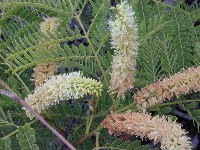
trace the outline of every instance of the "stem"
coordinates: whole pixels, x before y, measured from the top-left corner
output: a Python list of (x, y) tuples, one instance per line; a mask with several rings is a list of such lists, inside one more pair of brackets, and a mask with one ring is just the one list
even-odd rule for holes
[(134, 111), (138, 111), (137, 107), (135, 107), (137, 106), (133, 107), (135, 105), (135, 103), (132, 103), (118, 110), (116, 110), (117, 113), (122, 112), (128, 109), (132, 108), (132, 106), (134, 109)]
[(96, 129), (86, 135), (82, 136), (79, 140), (71, 144), (76, 145), (77, 145), (81, 143), (94, 134), (102, 129), (104, 127), (102, 125), (98, 125)]
[[(83, 25), (81, 20), (77, 14), (74, 15), (77, 15), (73, 17), (76, 18), (76, 19), (80, 25), (82, 29), (86, 39), (87, 39), (88, 42), (90, 46), (91, 47), (96, 60), (103, 75), (104, 76), (107, 87), (109, 87), (109, 82), (107, 78), (104, 70), (101, 64), (101, 60), (100, 62), (98, 55), (94, 49), (94, 48), (91, 41), (90, 40), (86, 31)], [(111, 96), (113, 103), (114, 106), (115, 101), (113, 97)]]
[(3, 140), (12, 136), (18, 133), (18, 129), (14, 131), (7, 135), (2, 138)]
[(89, 122), (89, 118), (90, 114), (89, 115), (90, 111), (89, 109), (88, 114), (88, 115), (86, 119), (86, 127), (85, 134), (87, 134), (87, 130)]
[(92, 112), (91, 118), (90, 118), (88, 126), (86, 128), (86, 133), (84, 134), (88, 134), (90, 130), (94, 116)]
[(173, 105), (185, 103), (192, 102), (200, 102), (200, 99), (196, 99), (198, 100), (189, 100), (177, 101), (164, 103), (158, 104), (151, 107), (148, 109), (152, 108), (164, 106)]
[[(37, 119), (40, 121), (55, 134), (58, 138), (72, 150), (77, 150), (60, 134), (59, 133), (59, 132), (54, 129), (49, 123), (45, 121), (43, 117), (41, 116), (34, 110), (21, 98), (15, 93), (13, 91), (12, 93), (7, 91), (5, 91), (1, 89), (0, 88), (0, 93), (9, 97), (14, 100), (18, 101), (21, 105), (31, 112), (36, 118)], [(3, 82), (2, 80), (1, 82)]]
[(120, 106), (121, 99), (119, 98), (118, 97), (116, 103), (113, 107), (113, 111), (118, 108), (119, 104)]
[(104, 77), (107, 85), (108, 87), (109, 85), (108, 79), (107, 79), (104, 71), (100, 61), (97, 54), (96, 55), (96, 51), (95, 51), (93, 46), (88, 36), (86, 31), (85, 30), (84, 25), (83, 27), (82, 22), (77, 14), (76, 15), (75, 17), (76, 19), (79, 23), (84, 33), (85, 37), (87, 40), (90, 46), (91, 47), (96, 60), (97, 60), (97, 62)]
[[(101, 124), (97, 126), (96, 129), (87, 134), (83, 136), (77, 141), (73, 143), (73, 145), (77, 145), (81, 143), (91, 136), (94, 135), (94, 134), (104, 128), (103, 127)], [(118, 110), (115, 112), (119, 112), (118, 113), (123, 111), (129, 109), (135, 105), (136, 104), (133, 103), (129, 104), (129, 105)], [(137, 108), (135, 107), (134, 106), (135, 110), (133, 111), (137, 111)]]
[(86, 5), (88, 0), (85, 0), (81, 10), (80, 11), (78, 15), (79, 16), (81, 16), (83, 10)]
[(15, 75), (22, 84), (28, 93), (32, 93), (31, 92), (24, 82), (23, 81), (19, 75), (15, 73)]
[(43, 116), (46, 121), (48, 121), (48, 122), (53, 128), (57, 130), (59, 134), (60, 134), (64, 137), (65, 136), (65, 132), (56, 125), (53, 121), (52, 116), (50, 112), (46, 113), (45, 112), (44, 116)]
[(100, 148), (99, 144), (99, 140), (100, 132), (96, 132), (96, 146), (95, 150), (99, 150), (99, 146)]

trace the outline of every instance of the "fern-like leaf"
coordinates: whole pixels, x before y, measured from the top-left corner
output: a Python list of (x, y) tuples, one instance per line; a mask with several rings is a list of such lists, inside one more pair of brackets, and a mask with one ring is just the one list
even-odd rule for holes
[(28, 7), (30, 6), (36, 8), (49, 10), (54, 12), (66, 15), (68, 15), (71, 13), (68, 11), (68, 7), (70, 11), (71, 10), (74, 8), (72, 7), (71, 9), (70, 7), (69, 1), (65, 1), (65, 0), (64, 1), (58, 0), (56, 4), (55, 1), (51, 0), (47, 1), (43, 1), (43, 0), (42, 1), (38, 0), (37, 1), (31, 0), (26, 1), (20, 0), (7, 0), (5, 1), (0, 3), (0, 8), (10, 8), (18, 6), (24, 6)]
[(5, 150), (11, 150), (11, 142), (10, 138), (5, 138), (7, 139), (0, 139), (0, 149)]
[(2, 108), (0, 106), (0, 126), (13, 126), (17, 127), (13, 122), (11, 115), (9, 112), (5, 113), (4, 112)]
[(196, 65), (200, 65), (200, 43), (198, 42), (199, 43), (195, 43), (195, 53), (193, 57), (194, 58), (194, 62)]
[(17, 134), (17, 138), (19, 141), (19, 145), (21, 146), (22, 150), (39, 150), (39, 147), (35, 144), (36, 140), (35, 135), (35, 130), (32, 128), (31, 128), (29, 124), (25, 124), (24, 126), (20, 126), (18, 130), (20, 132)]
[[(146, 40), (154, 35), (160, 31), (163, 27), (167, 25), (168, 21), (165, 21), (165, 16), (163, 13), (160, 17), (157, 15), (152, 18), (149, 18), (148, 21), (144, 20), (141, 21), (140, 27), (139, 30), (140, 28), (139, 34), (140, 32), (139, 36), (140, 38), (139, 42), (142, 43), (146, 41)], [(148, 22), (148, 26), (147, 24)]]
[(138, 77), (139, 75), (141, 79), (142, 77), (142, 76), (150, 82), (154, 82), (158, 80), (160, 73), (160, 68), (159, 70), (160, 64), (160, 56), (158, 52), (159, 52), (159, 45), (157, 43), (157, 39), (151, 39), (153, 40), (148, 43), (141, 45), (139, 56), (139, 59), (138, 59), (141, 66), (142, 66), (140, 71), (138, 73)]
[(192, 121), (193, 120), (195, 125), (197, 126), (198, 130), (199, 133), (200, 123), (200, 109), (194, 109), (196, 108), (198, 104), (195, 102), (193, 102), (188, 104), (184, 107), (190, 117), (192, 117)]
[(174, 48), (173, 50), (171, 43), (173, 42), (171, 41), (163, 41), (163, 42), (159, 40), (158, 41), (159, 45), (158, 49), (159, 47), (159, 52), (160, 56), (161, 64), (162, 69), (166, 74), (171, 75), (175, 73), (176, 64), (176, 60), (178, 59), (177, 57), (179, 56), (175, 53), (174, 52)]
[[(133, 142), (129, 141), (130, 140), (124, 141), (122, 139), (118, 139), (116, 140), (110, 144), (108, 144), (102, 147), (98, 147), (100, 148), (104, 148), (110, 150), (149, 150), (148, 145), (141, 145), (141, 141), (137, 140)], [(97, 148), (92, 149), (94, 150)]]

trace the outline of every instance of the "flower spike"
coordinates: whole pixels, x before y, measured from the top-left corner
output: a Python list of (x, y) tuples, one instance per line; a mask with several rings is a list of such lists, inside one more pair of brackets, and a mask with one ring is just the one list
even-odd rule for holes
[(166, 150), (191, 150), (192, 148), (192, 144), (189, 137), (186, 136), (186, 131), (182, 129), (181, 130), (181, 125), (173, 121), (169, 118), (156, 116), (152, 117), (151, 115), (144, 113), (140, 113), (128, 111), (127, 112), (123, 114), (111, 113), (108, 117), (103, 120), (102, 125), (106, 128), (108, 128), (110, 134), (122, 134), (124, 133), (130, 135), (134, 135), (138, 136), (142, 138), (148, 137), (150, 140), (154, 140), (155, 143), (160, 142), (161, 144), (161, 149)]
[[(102, 91), (102, 83), (90, 78), (83, 77), (81, 73), (79, 72), (72, 72), (74, 73), (65, 74), (61, 75), (53, 76), (49, 79), (43, 84), (34, 90), (34, 93), (29, 95), (25, 98), (26, 103), (34, 109), (39, 113), (41, 113), (46, 109), (55, 104), (59, 104), (61, 101), (66, 100), (82, 98), (84, 95), (88, 94), (92, 95), (95, 94), (96, 96), (100, 96)], [(32, 116), (28, 110), (26, 111), (28, 117), (32, 118)]]
[[(57, 68), (56, 69), (57, 63), (58, 62), (50, 62), (48, 63), (39, 64), (32, 70), (34, 70), (34, 74), (33, 75), (35, 83), (35, 87), (37, 87), (44, 83), (44, 81), (54, 74), (56, 72)], [(41, 32), (45, 34), (48, 38), (49, 37), (48, 32), (54, 34), (55, 31), (57, 31), (60, 25), (60, 21), (59, 18), (53, 17), (52, 18), (48, 17), (40, 24), (40, 28)], [(46, 47), (46, 51), (49, 51), (51, 49), (55, 50), (56, 49), (56, 45), (51, 45)], [(39, 53), (38, 56), (40, 56)]]
[(132, 88), (133, 88), (135, 69), (137, 55), (138, 47), (137, 25), (135, 21), (134, 13), (132, 10), (131, 6), (128, 5), (126, 1), (125, 1), (116, 6), (117, 13), (114, 20), (110, 20), (109, 23), (110, 28), (111, 32), (111, 38), (112, 36), (111, 43), (112, 45), (115, 50), (115, 53), (113, 57), (112, 68), (111, 76), (110, 93), (113, 94), (117, 93), (119, 98), (120, 97), (124, 98), (124, 95), (126, 91)]
[(147, 86), (143, 88), (134, 95), (135, 102), (136, 102), (139, 109), (145, 109), (159, 103), (161, 103), (167, 100), (169, 100), (174, 96), (175, 96), (179, 97), (180, 95), (189, 93), (193, 91), (195, 92), (200, 91), (200, 66), (196, 68), (193, 67), (183, 71), (182, 73), (178, 73), (162, 80)]

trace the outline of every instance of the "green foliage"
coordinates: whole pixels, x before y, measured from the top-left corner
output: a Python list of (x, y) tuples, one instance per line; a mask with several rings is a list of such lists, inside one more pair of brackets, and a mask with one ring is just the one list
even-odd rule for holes
[[(87, 96), (81, 99), (64, 102), (50, 108), (42, 114), (45, 119), (68, 140), (75, 143), (76, 149), (96, 149), (100, 148), (111, 149), (121, 149), (145, 150), (149, 149), (148, 145), (142, 144), (140, 140), (133, 141), (117, 139), (108, 135), (107, 130), (101, 129), (101, 121), (108, 115), (111, 110), (122, 112), (129, 109), (136, 111), (137, 109), (134, 103), (132, 95), (135, 93), (135, 89), (127, 93), (123, 101), (118, 99), (114, 96), (109, 95), (110, 76), (113, 52), (114, 52), (110, 43), (110, 33), (108, 25), (108, 20), (114, 18), (115, 10), (111, 9), (110, 0), (57, 0), (56, 2), (53, 0), (4, 0), (4, 2), (0, 2), (0, 7), (2, 14), (0, 21), (0, 79), (5, 81), (15, 93), (24, 98), (34, 90), (34, 84), (32, 80), (33, 69), (36, 65), (51, 62), (57, 62), (58, 74), (74, 71), (82, 71), (84, 75), (94, 78), (103, 82), (103, 91), (101, 97)], [(135, 85), (136, 89), (157, 81), (165, 77), (176, 73), (187, 67), (196, 66), (200, 65), (200, 25), (193, 25), (199, 20), (199, 15), (198, 8), (191, 8), (180, 2), (175, 5), (168, 5), (159, 0), (129, 0), (134, 10), (138, 27), (139, 46), (136, 70), (136, 80)], [(30, 122), (20, 104), (1, 94), (0, 99), (0, 126), (1, 130), (0, 149), (20, 149), (19, 146), (23, 149), (64, 149), (64, 146), (54, 134), (40, 123), (32, 122), (29, 124), (23, 124)], [(192, 119), (195, 126), (200, 127), (200, 113), (198, 96), (194, 96), (193, 102), (187, 101), (187, 105), (182, 104), (182, 99), (175, 104), (181, 104)], [(58, 30), (53, 33), (48, 32), (48, 36), (40, 31), (40, 23), (47, 17), (56, 17), (60, 19), (60, 26)], [(161, 105), (151, 108), (148, 111), (156, 114), (168, 116), (175, 120), (178, 117), (172, 113), (174, 103), (167, 102)], [(100, 132), (99, 139), (95, 141), (94, 136), (97, 131)]]
[[(149, 150), (148, 146), (146, 145), (141, 145), (141, 141), (137, 140), (136, 140), (133, 142), (126, 140), (128, 141), (124, 141), (121, 139), (117, 139), (111, 143), (106, 145), (102, 147), (98, 147), (101, 148), (105, 148), (109, 150), (114, 150), (112, 149), (119, 150)], [(95, 148), (93, 149), (95, 150)], [(153, 150), (152, 148), (151, 150)], [(156, 150), (155, 148), (154, 150)]]
[[(165, 26), (166, 26), (169, 21), (166, 21), (165, 16), (163, 13), (161, 16), (156, 15), (152, 18), (148, 18), (150, 19), (148, 21), (142, 20), (140, 24), (140, 30), (142, 31), (139, 31), (139, 36), (141, 40), (139, 42), (143, 43), (143, 42), (147, 41), (145, 40), (151, 37), (159, 31)], [(148, 26), (147, 24), (148, 22)]]
[(0, 109), (0, 126), (15, 126), (11, 117), (10, 113), (8, 112), (7, 111), (6, 115), (2, 109), (1, 107)]
[(195, 125), (197, 125), (198, 130), (199, 132), (200, 124), (200, 109), (194, 109), (196, 108), (198, 104), (195, 102), (193, 102), (188, 104), (184, 107), (185, 109), (189, 115), (191, 118), (192, 116), (192, 119)]
[[(141, 15), (137, 18), (143, 18), (142, 22), (144, 21), (151, 24), (151, 19), (148, 19), (152, 17), (151, 16), (159, 15), (156, 17), (160, 17), (164, 16), (166, 17), (161, 20), (168, 23), (161, 28), (161, 30), (158, 35), (159, 39), (157, 45), (161, 50), (160, 49), (161, 54), (159, 54), (161, 57), (159, 61), (158, 60), (159, 64), (161, 61), (161, 69), (167, 73), (168, 74), (172, 74), (180, 70), (180, 69), (192, 66), (193, 58), (192, 60), (192, 55), (193, 51), (191, 48), (198, 40), (198, 26), (194, 27), (193, 23), (198, 19), (196, 11), (194, 9), (192, 12), (188, 12), (184, 10), (181, 9), (181, 5), (176, 5), (176, 7), (169, 5), (167, 5), (159, 1), (155, 0), (153, 0), (154, 5), (155, 5), (153, 10), (151, 6), (152, 2), (148, 1), (143, 2), (143, 0), (138, 3), (140, 10), (145, 10), (140, 12), (138, 15)], [(153, 45), (151, 43), (156, 42), (153, 40), (148, 42), (149, 45)], [(142, 54), (140, 56), (145, 58), (147, 56)], [(147, 64), (149, 61), (151, 64), (151, 60), (147, 60)], [(146, 28), (142, 27), (141, 29), (143, 30)], [(151, 57), (150, 55), (149, 58)], [(141, 59), (140, 57), (139, 60)]]
[[(151, 39), (155, 41), (151, 42), (153, 41), (143, 44), (141, 47), (139, 55), (140, 59), (139, 59), (141, 67), (141, 69), (138, 76), (144, 76), (144, 78), (150, 82), (154, 82), (158, 80), (160, 73), (160, 59), (159, 50), (158, 39)], [(152, 43), (151, 44), (151, 45), (148, 44)]]
[[(68, 45), (62, 48), (61, 46), (57, 45), (57, 43), (63, 42), (67, 40), (70, 41), (80, 37), (80, 35), (73, 36), (69, 37), (65, 34), (59, 33), (55, 37), (52, 33), (51, 35), (54, 40), (55, 41), (53, 41), (41, 32), (39, 31), (29, 34), (26, 36), (13, 38), (12, 43), (4, 43), (2, 44), (5, 48), (3, 51), (5, 55), (6, 55), (6, 61), (13, 67), (9, 69), (13, 71), (11, 72), (16, 72), (22, 70), (24, 70), (36, 64), (47, 62), (55, 61), (59, 61), (65, 59), (74, 59), (81, 59), (81, 57), (71, 55), (69, 56), (70, 53)], [(54, 49), (50, 48), (49, 51), (44, 50), (48, 47), (52, 46), (52, 44), (55, 48)], [(72, 50), (76, 50), (77, 48), (72, 46)], [(11, 46), (7, 49), (6, 49), (6, 45), (10, 45)], [(4, 52), (8, 53), (10, 54), (5, 54), (6, 53)], [(37, 55), (40, 54), (40, 56)], [(64, 36), (65, 38), (62, 37)]]
[(10, 138), (5, 138), (7, 139), (0, 139), (0, 149), (8, 150), (12, 150), (11, 149), (10, 145), (11, 147), (11, 142)]
[(198, 41), (195, 45), (195, 50), (194, 48), (195, 54), (193, 57), (194, 59), (194, 63), (197, 65), (199, 65), (200, 63), (199, 59), (200, 61), (200, 45)]
[(179, 54), (174, 53), (174, 49), (172, 48), (172, 44), (171, 44), (172, 42), (168, 40), (166, 41), (162, 41), (158, 40), (157, 42), (159, 42), (159, 49), (158, 54), (159, 52), (161, 62), (161, 66), (164, 72), (165, 72), (170, 75), (174, 74), (176, 72), (175, 70), (175, 66), (178, 55)]
[(103, 3), (100, 1), (96, 1), (90, 0), (90, 1), (92, 8), (93, 13), (92, 14), (93, 17), (92, 22), (89, 27), (88, 32), (87, 30), (88, 36), (92, 37), (91, 40), (91, 41), (96, 49), (100, 47), (107, 41), (108, 41), (109, 34), (107, 26), (107, 18), (105, 16), (109, 14), (109, 0), (105, 0)]
[(21, 146), (22, 150), (39, 150), (39, 149), (38, 145), (35, 144), (36, 140), (35, 135), (35, 130), (29, 126), (31, 125), (29, 124), (25, 124), (24, 126), (20, 126), (18, 130), (19, 133), (17, 134), (17, 138), (19, 141), (19, 145)]

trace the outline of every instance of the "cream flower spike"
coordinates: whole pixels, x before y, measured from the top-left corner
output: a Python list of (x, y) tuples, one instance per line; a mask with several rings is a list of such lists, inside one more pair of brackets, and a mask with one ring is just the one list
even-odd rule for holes
[[(54, 76), (54, 75), (43, 84), (34, 90), (33, 94), (29, 94), (25, 99), (25, 102), (35, 110), (39, 113), (41, 113), (46, 109), (55, 104), (59, 104), (61, 101), (65, 100), (82, 98), (84, 95), (88, 94), (92, 95), (95, 94), (96, 96), (100, 96), (102, 91), (102, 83), (90, 78), (83, 77), (81, 73), (79, 72), (74, 72), (72, 73), (66, 74)], [(27, 116), (31, 118), (31, 120), (33, 116), (31, 114), (28, 110), (26, 110)]]
[(110, 93), (113, 94), (117, 93), (119, 98), (120, 97), (124, 98), (124, 96), (125, 92), (133, 87), (135, 71), (136, 60), (138, 48), (138, 44), (137, 27), (135, 20), (134, 13), (132, 10), (132, 8), (128, 5), (126, 1), (125, 1), (116, 6), (117, 13), (114, 20), (110, 20), (109, 23), (110, 28), (111, 32), (111, 38), (112, 36), (111, 43), (112, 45), (115, 50), (115, 54), (113, 57), (112, 68), (110, 86)]
[(181, 125), (173, 121), (169, 118), (156, 116), (152, 117), (151, 115), (144, 113), (140, 113), (128, 111), (127, 113), (121, 114), (111, 113), (107, 118), (106, 117), (102, 123), (104, 127), (108, 128), (110, 134), (118, 134), (116, 135), (122, 134), (135, 135), (141, 137), (139, 138), (144, 138), (148, 137), (150, 140), (154, 140), (155, 143), (160, 142), (161, 144), (161, 149), (166, 150), (192, 150), (192, 144), (189, 137), (186, 136), (186, 131), (181, 128)]
[(138, 48), (138, 40), (137, 29), (138, 31), (137, 25), (135, 21), (136, 20), (134, 16), (136, 14), (132, 11), (132, 7), (128, 5), (126, 1), (125, 1), (116, 6), (117, 13), (114, 20), (110, 20), (109, 22), (109, 26), (110, 26), (112, 40), (111, 43), (116, 51), (131, 53), (137, 52)]

